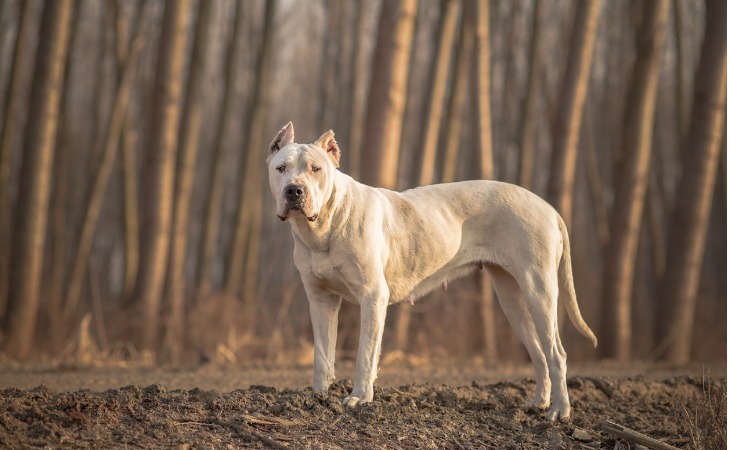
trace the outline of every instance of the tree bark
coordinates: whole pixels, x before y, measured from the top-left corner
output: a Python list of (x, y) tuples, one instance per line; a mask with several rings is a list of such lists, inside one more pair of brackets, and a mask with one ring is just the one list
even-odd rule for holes
[(410, 52), (413, 36), (416, 8), (416, 0), (388, 0), (382, 4), (377, 42), (368, 97), (367, 119), (361, 157), (362, 179), (366, 184), (392, 189), (396, 186), (398, 157), (407, 89), (406, 85), (408, 77)]
[(208, 67), (206, 55), (210, 54), (210, 45), (213, 26), (213, 1), (204, 1), (199, 4), (186, 96), (186, 104), (181, 127), (180, 153), (178, 157), (172, 243), (170, 261), (169, 302), (170, 310), (164, 343), (166, 355), (174, 366), (180, 365), (183, 347), (185, 295), (185, 279), (184, 275), (190, 204), (192, 196), (196, 164), (198, 155), (203, 95), (203, 79), (206, 67)]
[(365, 99), (365, 93), (363, 92), (365, 81), (365, 75), (367, 70), (363, 39), (365, 32), (364, 7), (365, 1), (357, 1), (356, 24), (353, 28), (353, 44), (355, 48), (353, 51), (352, 59), (350, 63), (353, 71), (352, 76), (352, 98), (350, 128), (350, 137), (348, 149), (350, 154), (348, 159), (349, 163), (348, 173), (356, 180), (360, 178), (360, 170), (362, 139), (364, 109)]
[[(480, 175), (482, 179), (493, 179), (493, 162), (491, 116), (490, 38), (489, 27), (489, 2), (482, 0), (473, 0), (476, 4), (475, 10), (476, 14), (477, 74), (477, 83), (478, 137), (480, 156)], [(485, 358), (487, 362), (492, 363), (496, 362), (498, 358), (494, 297), (491, 280), (488, 274), (481, 272), (479, 276), (481, 283), (481, 303), (480, 308), (483, 325), (483, 336), (485, 348)]]
[(40, 291), (51, 179), (60, 104), (66, 64), (73, 4), (73, 0), (60, 0), (44, 4), (36, 68), (33, 81), (28, 124), (26, 128), (24, 158), (21, 171), (20, 188), (13, 246), (13, 264), (11, 268), (9, 300), (5, 321), (6, 339), (3, 347), (9, 354), (21, 359), (27, 358), (32, 346), (40, 300)]
[[(441, 13), (439, 21), (439, 33), (438, 44), (430, 70), (427, 108), (421, 129), (420, 141), (418, 147), (421, 159), (420, 169), (415, 182), (420, 186), (430, 184), (434, 181), (435, 166), (440, 125), (443, 113), (444, 96), (448, 79), (449, 65), (458, 21), (459, 5), (458, 0), (443, 0), (441, 4)], [(407, 348), (412, 311), (409, 304), (399, 307), (395, 327), (395, 350), (405, 352)]]
[(431, 68), (429, 84), (427, 105), (427, 109), (423, 121), (419, 146), (421, 157), (420, 169), (416, 182), (419, 186), (427, 185), (433, 183), (434, 179), (439, 133), (443, 113), (444, 99), (448, 78), (451, 56), (453, 49), (458, 20), (459, 2), (455, 0), (443, 0), (441, 9), (438, 44)]
[(602, 355), (624, 361), (631, 358), (631, 298), (637, 249), (649, 171), (660, 57), (664, 40), (669, 4), (669, 0), (652, 0), (644, 2), (643, 22), (637, 36), (637, 57), (627, 99), (624, 120), (624, 160), (616, 172), (619, 176), (611, 223), (610, 240), (604, 266), (603, 288)]
[(244, 286), (243, 302), (247, 321), (252, 321), (257, 289), (256, 282), (260, 233), (253, 234), (260, 229), (261, 211), (261, 182), (260, 173), (265, 155), (264, 144), (265, 121), (270, 101), (270, 87), (274, 14), (276, 10), (277, 1), (269, 0), (266, 4), (263, 37), (256, 62), (257, 70), (254, 87), (254, 94), (249, 107), (249, 119), (246, 124), (246, 152), (240, 172), (242, 174), (236, 225), (232, 248), (228, 262), (225, 289), (229, 295), (238, 296)]
[(530, 45), (529, 68), (527, 87), (522, 106), (522, 111), (518, 135), (520, 150), (518, 172), (518, 184), (527, 189), (531, 189), (534, 175), (535, 144), (536, 109), (538, 97), (538, 91), (540, 76), (542, 69), (542, 34), (540, 29), (542, 20), (543, 1), (535, 0), (534, 5)]
[(684, 364), (690, 361), (697, 290), (701, 270), (718, 161), (725, 124), (727, 61), (726, 1), (720, 0), (707, 0), (705, 37), (702, 46), (698, 72), (695, 79), (695, 92), (690, 127), (683, 154), (683, 171), (677, 191), (676, 206), (669, 232), (670, 240), (668, 264), (664, 280), (659, 314), (662, 336), (668, 336), (669, 346), (663, 358), (678, 364)]
[(158, 343), (160, 306), (167, 269), (173, 204), (174, 179), (182, 96), (182, 82), (187, 36), (187, 24), (190, 6), (190, 0), (180, 0), (165, 4), (155, 85), (156, 98), (153, 105), (152, 126), (147, 146), (148, 164), (151, 178), (145, 211), (148, 220), (144, 228), (138, 299), (143, 312), (142, 347), (149, 350), (154, 349)]
[(554, 134), (548, 190), (548, 199), (561, 215), (566, 225), (570, 229), (572, 221), (572, 209), (577, 149), (589, 77), (594, 45), (601, 5), (601, 0), (585, 0), (577, 3), (577, 9), (573, 26), (569, 55), (561, 91), (561, 102)]
[(238, 0), (235, 5), (235, 15), (232, 34), (229, 41), (225, 57), (226, 64), (224, 76), (223, 98), (217, 130), (215, 136), (212, 170), (210, 177), (210, 187), (206, 204), (205, 221), (200, 246), (196, 280), (197, 288), (196, 300), (204, 298), (211, 292), (211, 271), (218, 244), (224, 192), (226, 167), (228, 162), (226, 155), (227, 141), (231, 129), (235, 125), (233, 112), (234, 106), (236, 75), (241, 64), (238, 55), (245, 51), (241, 43), (241, 34), (244, 29), (243, 0)]
[(111, 176), (119, 145), (130, 96), (133, 75), (137, 56), (141, 49), (143, 43), (139, 23), (137, 23), (134, 36), (126, 55), (109, 123), (106, 129), (106, 137), (101, 162), (94, 177), (94, 183), (86, 204), (84, 220), (79, 241), (73, 261), (67, 290), (66, 290), (63, 308), (62, 321), (70, 325), (78, 309), (83, 288), (84, 276), (86, 272), (91, 254), (94, 234), (109, 180)]
[(459, 146), (461, 138), (461, 128), (469, 78), (471, 72), (470, 67), (473, 58), (474, 42), (474, 4), (469, 0), (464, 6), (458, 46), (456, 56), (456, 65), (454, 74), (452, 78), (452, 88), (448, 106), (444, 158), (442, 166), (441, 182), (451, 182), (456, 181), (456, 176)]
[(23, 76), (23, 71), (31, 54), (29, 47), (29, 37), (33, 20), (33, 2), (25, 1), (22, 6), (12, 60), (12, 66), (10, 70), (10, 77), (3, 110), (4, 114), (0, 137), (0, 321), (5, 317), (6, 307), (9, 293), (10, 257), (12, 234), (12, 202), (10, 190), (10, 177), (13, 164), (13, 152), (15, 141), (15, 133), (18, 122), (24, 92), (22, 88)]

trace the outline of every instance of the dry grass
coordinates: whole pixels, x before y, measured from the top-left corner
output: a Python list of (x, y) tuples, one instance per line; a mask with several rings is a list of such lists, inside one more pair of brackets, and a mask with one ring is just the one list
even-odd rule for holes
[(679, 408), (681, 419), (685, 421), (689, 430), (690, 448), (711, 450), (727, 448), (727, 379), (714, 382), (711, 378), (703, 376), (702, 395), (692, 407), (683, 406)]

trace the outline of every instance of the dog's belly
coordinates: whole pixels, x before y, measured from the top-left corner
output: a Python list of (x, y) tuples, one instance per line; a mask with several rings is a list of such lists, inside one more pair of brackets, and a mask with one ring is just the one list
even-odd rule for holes
[(441, 288), (446, 289), (449, 282), (465, 276), (478, 270), (485, 264), (493, 264), (488, 260), (486, 252), (482, 251), (478, 248), (474, 248), (467, 251), (459, 252), (447, 263), (434, 272), (419, 279), (415, 285), (403, 283), (409, 277), (404, 277), (397, 279), (387, 280), (391, 290), (390, 304), (394, 304), (414, 301), (437, 289)]

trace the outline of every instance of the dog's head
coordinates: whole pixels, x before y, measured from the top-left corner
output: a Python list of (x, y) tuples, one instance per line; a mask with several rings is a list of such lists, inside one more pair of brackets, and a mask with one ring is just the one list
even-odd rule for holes
[(277, 205), (277, 216), (282, 220), (298, 217), (303, 217), (312, 222), (316, 221), (323, 206), (332, 194), (335, 170), (339, 167), (340, 150), (331, 130), (323, 134), (318, 140), (311, 144), (298, 144), (294, 142), (294, 128), (290, 121), (277, 134), (270, 144), (266, 161), (269, 169), (269, 184)]

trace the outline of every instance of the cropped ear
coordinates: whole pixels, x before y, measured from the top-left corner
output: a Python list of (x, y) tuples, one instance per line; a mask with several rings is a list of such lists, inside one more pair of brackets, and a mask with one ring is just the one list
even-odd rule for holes
[(328, 155), (332, 160), (336, 168), (339, 168), (340, 154), (341, 153), (338, 145), (334, 137), (334, 133), (331, 129), (322, 135), (314, 144), (320, 147), (326, 151)]
[(293, 142), (294, 136), (294, 130), (292, 122), (289, 122), (280, 130), (272, 141), (269, 147), (268, 156), (270, 156), (285, 146)]

